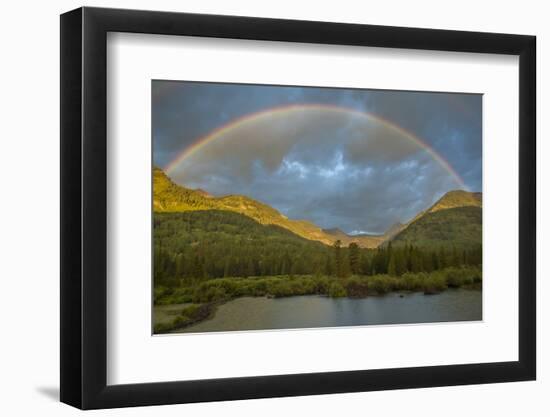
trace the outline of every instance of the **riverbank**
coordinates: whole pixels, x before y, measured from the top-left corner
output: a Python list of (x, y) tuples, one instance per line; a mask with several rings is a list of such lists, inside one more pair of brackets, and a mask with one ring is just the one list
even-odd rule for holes
[(427, 295), (437, 294), (449, 288), (458, 288), (481, 289), (482, 281), (481, 268), (471, 267), (448, 268), (430, 273), (407, 273), (399, 277), (385, 275), (363, 276), (353, 276), (346, 278), (307, 275), (293, 276), (235, 278), (219, 278), (173, 289), (159, 287), (155, 288), (155, 306), (182, 305), (181, 310), (172, 310), (171, 317), (164, 315), (161, 321), (156, 314), (154, 318), (154, 333), (158, 334), (186, 328), (213, 317), (218, 306), (232, 300), (242, 297), (260, 297), (277, 298), (310, 295), (319, 295), (335, 298), (362, 298), (382, 295), (392, 292), (421, 292)]

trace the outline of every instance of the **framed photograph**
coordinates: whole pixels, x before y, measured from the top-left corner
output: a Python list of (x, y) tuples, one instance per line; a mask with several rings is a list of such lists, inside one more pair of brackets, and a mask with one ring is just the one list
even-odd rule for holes
[(532, 380), (536, 377), (536, 337), (535, 36), (112, 9), (82, 8), (61, 15), (61, 402), (86, 409)]

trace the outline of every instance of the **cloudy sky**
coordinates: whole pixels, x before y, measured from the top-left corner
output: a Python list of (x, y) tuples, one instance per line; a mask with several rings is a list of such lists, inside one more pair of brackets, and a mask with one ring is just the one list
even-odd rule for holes
[(313, 88), (165, 81), (152, 82), (153, 157), (155, 165), (163, 168), (176, 183), (191, 188), (201, 188), (214, 195), (243, 194), (271, 205), (290, 218), (309, 220), (324, 228), (337, 227), (348, 233), (381, 233), (396, 222), (405, 222), (450, 190), (461, 188), (480, 192), (482, 188), (482, 95), (325, 88)]

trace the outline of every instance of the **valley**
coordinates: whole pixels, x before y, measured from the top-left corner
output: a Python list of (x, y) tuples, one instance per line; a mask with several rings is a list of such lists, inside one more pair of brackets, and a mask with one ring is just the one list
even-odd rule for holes
[(245, 196), (235, 195), (216, 197), (203, 190), (193, 190), (175, 184), (162, 170), (155, 168), (153, 172), (154, 244), (154, 305), (160, 309), (155, 319), (155, 333), (179, 331), (213, 318), (222, 304), (243, 297), (256, 297), (274, 299), (298, 296), (356, 299), (384, 296), (393, 293), (435, 295), (449, 289), (480, 290), (482, 281), (481, 219), (482, 205), (481, 194), (457, 190), (451, 191), (406, 223), (393, 225), (382, 235), (349, 235), (338, 229), (323, 229), (306, 220), (292, 220), (268, 205)]

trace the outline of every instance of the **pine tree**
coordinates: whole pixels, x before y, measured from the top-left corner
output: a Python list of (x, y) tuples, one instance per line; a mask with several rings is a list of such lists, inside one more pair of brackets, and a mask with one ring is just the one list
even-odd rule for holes
[(428, 272), (432, 272), (434, 269), (433, 258), (433, 254), (428, 252), (424, 252), (423, 257), (423, 264), (422, 271)]
[(393, 250), (392, 242), (390, 241), (387, 247), (387, 249), (382, 248), (380, 249), (381, 255), (381, 265), (379, 265), (379, 273), (387, 273), (388, 271), (388, 266), (390, 259), (394, 253), (394, 248)]
[(460, 266), (461, 263), (460, 258), (459, 252), (457, 250), (455, 246), (453, 246), (452, 259), (452, 266)]
[(368, 255), (364, 253), (363, 253), (360, 258), (360, 271), (362, 275), (370, 275), (371, 273), (371, 266)]
[(336, 270), (336, 274), (338, 277), (342, 277), (343, 267), (342, 251), (341, 247), (342, 243), (340, 240), (336, 240), (333, 245)]
[(387, 273), (387, 261), (389, 258), (387, 255), (387, 251), (382, 248), (378, 248), (374, 256), (372, 263), (372, 275), (381, 274)]
[(224, 278), (230, 276), (230, 261), (228, 256), (227, 258), (225, 258), (224, 266), (223, 275)]
[(184, 274), (184, 255), (181, 253), (176, 256), (176, 276), (178, 279), (183, 278)]
[(421, 254), (419, 250), (415, 248), (411, 250), (410, 259), (410, 266), (409, 270), (416, 273), (422, 271), (423, 269), (423, 259)]
[(395, 256), (392, 252), (388, 265), (388, 274), (391, 276), (397, 276), (396, 263)]
[(433, 270), (437, 270), (441, 268), (441, 264), (440, 263), (439, 258), (436, 252), (432, 252), (432, 260)]
[(349, 256), (344, 255), (342, 261), (342, 268), (340, 277), (342, 278), (346, 278), (350, 276), (351, 272)]
[(448, 266), (446, 254), (444, 249), (441, 245), (438, 256), (438, 260), (439, 268), (437, 269), (442, 269)]
[(406, 270), (411, 271), (413, 270), (413, 265), (414, 249), (412, 245), (411, 243), (411, 245), (407, 245), (405, 249), (405, 257), (406, 261), (405, 262), (406, 266)]
[(334, 274), (333, 265), (331, 261), (331, 257), (330, 256), (326, 256), (325, 259), (324, 271), (325, 275), (330, 276), (331, 276)]
[(246, 272), (247, 276), (255, 276), (256, 274), (254, 263), (252, 259), (250, 258), (249, 258)]
[(400, 276), (406, 272), (407, 272), (407, 265), (405, 252), (404, 254), (403, 251), (395, 251), (395, 262), (396, 276)]
[(351, 273), (356, 275), (359, 274), (360, 270), (359, 255), (359, 246), (355, 243), (350, 243), (348, 248), (349, 254), (349, 262)]

